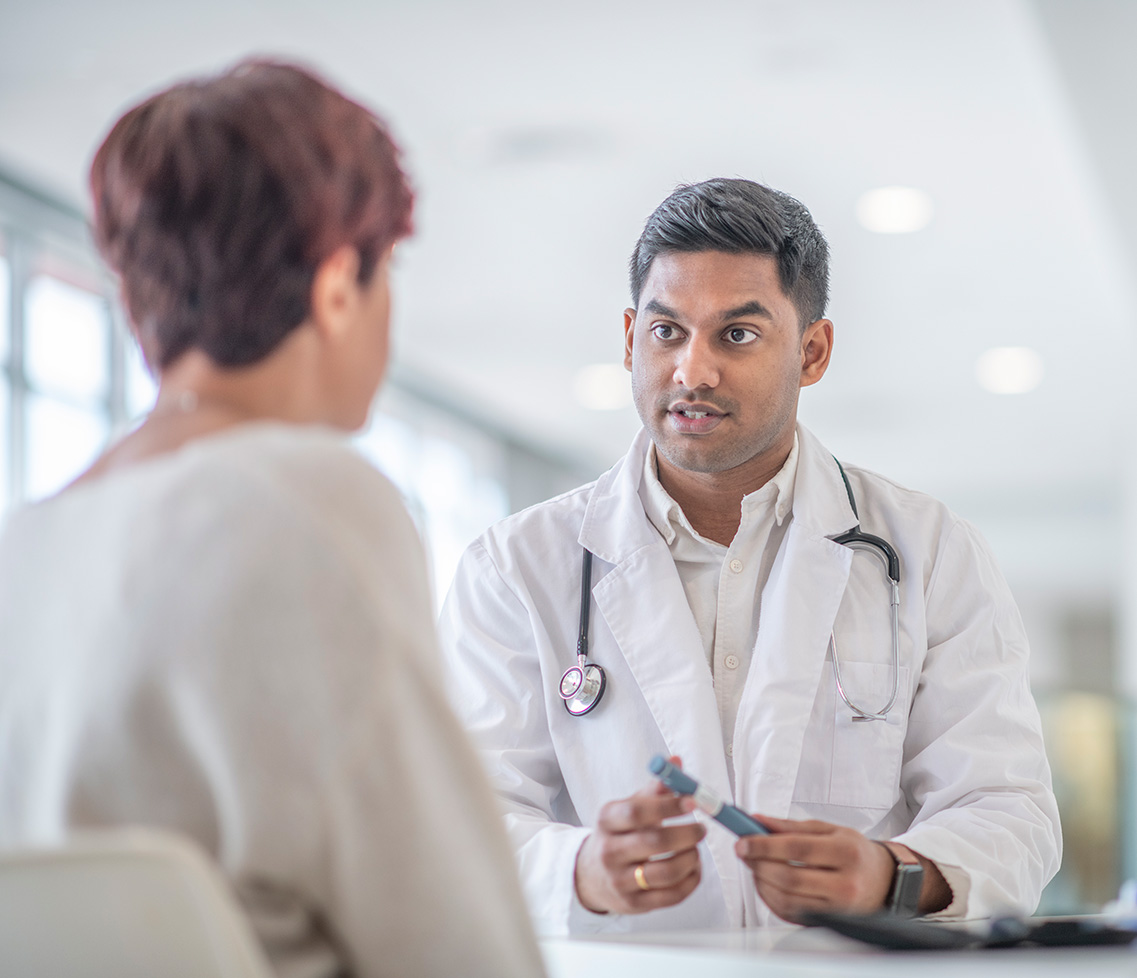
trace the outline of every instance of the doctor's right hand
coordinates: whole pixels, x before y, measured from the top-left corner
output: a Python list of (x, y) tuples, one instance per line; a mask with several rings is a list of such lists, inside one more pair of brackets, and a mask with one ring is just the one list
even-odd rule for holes
[(595, 913), (635, 914), (678, 904), (694, 891), (701, 877), (701, 865), (697, 846), (706, 834), (706, 826), (694, 822), (664, 826), (663, 821), (689, 814), (695, 807), (692, 798), (674, 794), (657, 781), (628, 798), (607, 803), (600, 811), (596, 830), (585, 839), (577, 854), (575, 873), (576, 892), (583, 906)]

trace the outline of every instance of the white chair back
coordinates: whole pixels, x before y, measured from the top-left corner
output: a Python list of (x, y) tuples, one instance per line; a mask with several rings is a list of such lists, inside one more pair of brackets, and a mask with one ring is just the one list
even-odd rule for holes
[(15, 978), (272, 978), (268, 962), (233, 894), (209, 858), (192, 842), (169, 833), (132, 829), (78, 835), (60, 847), (0, 851), (0, 973)]

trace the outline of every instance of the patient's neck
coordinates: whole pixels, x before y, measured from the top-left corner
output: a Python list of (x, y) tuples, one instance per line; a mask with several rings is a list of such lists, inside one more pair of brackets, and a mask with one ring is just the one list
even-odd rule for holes
[(101, 475), (178, 449), (192, 441), (244, 423), (273, 420), (293, 424), (334, 423), (318, 361), (308, 348), (311, 340), (304, 330), (296, 329), (268, 356), (251, 365), (237, 368), (220, 367), (200, 350), (190, 350), (160, 372), (158, 396), (154, 408), (139, 426), (107, 450), (76, 482), (85, 482)]

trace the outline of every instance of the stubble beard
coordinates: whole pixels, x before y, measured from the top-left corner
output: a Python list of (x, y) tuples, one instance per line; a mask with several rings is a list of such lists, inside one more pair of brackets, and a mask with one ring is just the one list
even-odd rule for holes
[[(633, 396), (637, 411), (657, 450), (670, 464), (681, 470), (704, 474), (720, 473), (733, 469), (770, 450), (796, 418), (796, 396), (800, 387), (787, 385), (776, 417), (770, 418), (758, 429), (748, 433), (736, 432), (736, 436), (723, 438), (717, 430), (709, 436), (681, 435), (672, 428), (669, 419), (669, 408), (674, 402), (690, 392), (677, 391), (669, 396), (651, 398), (636, 385), (633, 378)], [(731, 426), (738, 415), (739, 404), (704, 395), (697, 398), (716, 407), (728, 415), (722, 424)]]

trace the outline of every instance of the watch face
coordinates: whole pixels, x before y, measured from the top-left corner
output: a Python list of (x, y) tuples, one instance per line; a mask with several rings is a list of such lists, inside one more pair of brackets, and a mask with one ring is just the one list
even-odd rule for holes
[(918, 864), (897, 863), (895, 880), (890, 902), (890, 908), (895, 915), (908, 917), (917, 916), (923, 880), (923, 867)]

